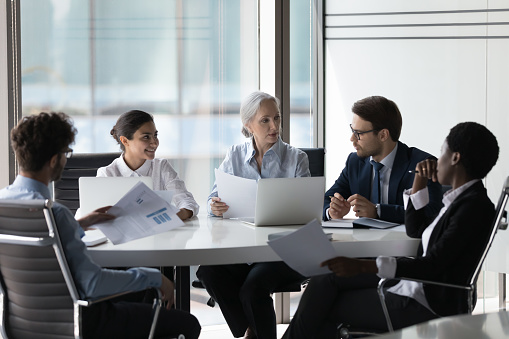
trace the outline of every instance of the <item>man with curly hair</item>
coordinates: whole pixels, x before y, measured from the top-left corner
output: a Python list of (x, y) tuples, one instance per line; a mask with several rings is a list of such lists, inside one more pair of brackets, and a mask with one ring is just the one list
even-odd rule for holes
[[(52, 209), (66, 258), (81, 298), (97, 298), (129, 291), (139, 291), (154, 287), (160, 289), (169, 308), (161, 310), (155, 337), (166, 337), (184, 334), (186, 338), (198, 338), (201, 328), (196, 318), (187, 312), (171, 309), (174, 296), (174, 284), (156, 269), (146, 268), (132, 268), (126, 271), (103, 269), (91, 260), (85, 245), (81, 240), (87, 227), (99, 222), (114, 218), (106, 212), (109, 207), (99, 209), (76, 221), (68, 208), (55, 202)], [(73, 151), (68, 147), (74, 142), (76, 131), (69, 117), (63, 113), (42, 113), (23, 118), (11, 132), (11, 143), (21, 170), (12, 185), (0, 190), (0, 199), (50, 199), (49, 183), (60, 178), (66, 162), (66, 157)], [(82, 316), (84, 338), (138, 338), (148, 336), (152, 318), (152, 308), (150, 304), (123, 301), (104, 301), (83, 309)]]

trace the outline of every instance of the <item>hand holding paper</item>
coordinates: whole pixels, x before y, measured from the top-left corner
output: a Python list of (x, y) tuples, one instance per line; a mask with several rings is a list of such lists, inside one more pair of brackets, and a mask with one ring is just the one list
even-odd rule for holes
[(254, 217), (255, 212), (257, 185), (256, 180), (239, 177), (228, 174), (216, 169), (215, 172), (217, 188), (218, 188), (218, 195), (221, 199), (221, 201), (226, 203), (229, 207), (227, 211), (223, 214), (224, 218)]
[(96, 225), (108, 238), (114, 244), (120, 244), (132, 240), (163, 232), (184, 225), (184, 224), (176, 214), (179, 210), (160, 197), (143, 183), (139, 182), (107, 212), (117, 216), (114, 220)]

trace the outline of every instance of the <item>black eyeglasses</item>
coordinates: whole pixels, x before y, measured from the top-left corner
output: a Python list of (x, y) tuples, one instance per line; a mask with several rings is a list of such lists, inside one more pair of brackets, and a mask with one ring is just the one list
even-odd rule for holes
[(73, 150), (69, 148), (67, 151), (63, 152), (60, 152), (64, 154), (66, 158), (70, 158), (72, 156), (73, 152)]
[(360, 140), (360, 136), (363, 134), (371, 132), (379, 131), (379, 129), (374, 129), (366, 131), (358, 131), (353, 129), (351, 124), (350, 123), (350, 127), (353, 134), (358, 140)]

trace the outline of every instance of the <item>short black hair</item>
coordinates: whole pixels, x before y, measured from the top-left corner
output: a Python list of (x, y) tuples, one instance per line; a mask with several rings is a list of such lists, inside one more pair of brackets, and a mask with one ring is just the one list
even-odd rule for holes
[(460, 162), (464, 167), (468, 175), (475, 179), (481, 179), (485, 177), (497, 162), (499, 155), (499, 147), (496, 137), (484, 126), (475, 122), (464, 122), (458, 124), (451, 129), (446, 139), (449, 149), (453, 152), (458, 152), (460, 155)]
[(376, 132), (383, 129), (388, 129), (390, 136), (393, 141), (398, 141), (401, 133), (402, 125), (402, 117), (398, 107), (394, 102), (382, 96), (372, 96), (360, 100), (354, 103), (352, 107), (352, 112), (364, 120), (371, 122)]
[(121, 150), (125, 152), (125, 148), (120, 140), (120, 136), (125, 136), (128, 140), (132, 140), (134, 133), (144, 124), (148, 122), (153, 122), (153, 116), (146, 112), (139, 110), (132, 110), (122, 114), (117, 120), (115, 126), (111, 129), (110, 133), (120, 146)]
[(75, 137), (77, 132), (69, 116), (63, 113), (49, 113), (41, 112), (40, 114), (28, 116), (21, 119), (17, 125), (12, 129), (10, 134), (12, 146), (17, 158), (20, 168), (25, 171), (32, 172), (36, 172), (42, 169), (45, 164), (56, 154), (66, 152), (71, 144), (74, 143)]

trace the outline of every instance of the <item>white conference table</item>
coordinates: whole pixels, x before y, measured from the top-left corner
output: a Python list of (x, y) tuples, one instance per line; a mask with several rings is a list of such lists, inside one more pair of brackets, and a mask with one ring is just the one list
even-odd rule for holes
[(509, 313), (506, 311), (474, 315), (464, 315), (441, 318), (402, 329), (397, 331), (375, 337), (378, 339), (429, 339), (433, 338), (446, 339), (456, 338), (467, 339), (492, 339), (509, 338)]
[[(182, 287), (189, 286), (189, 266), (198, 265), (231, 264), (238, 263), (280, 261), (279, 257), (267, 244), (268, 234), (297, 229), (300, 226), (255, 227), (236, 220), (211, 217), (201, 214), (185, 222), (185, 225), (170, 231), (140, 239), (119, 245), (114, 245), (110, 242), (89, 248), (89, 253), (95, 262), (104, 267), (161, 266), (176, 266), (182, 269), (175, 285)], [(391, 230), (355, 229), (339, 229), (325, 228), (325, 232), (333, 233), (332, 238), (332, 243), (338, 255), (353, 257), (375, 257), (379, 255), (396, 256), (412, 256), (416, 254), (419, 240), (408, 238), (404, 232)], [(189, 289), (181, 288), (177, 293), (177, 307), (184, 309), (189, 309)]]

